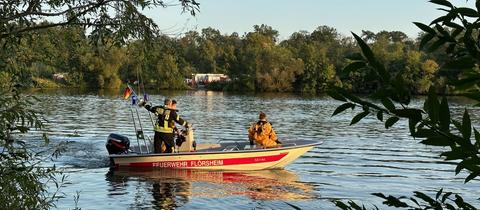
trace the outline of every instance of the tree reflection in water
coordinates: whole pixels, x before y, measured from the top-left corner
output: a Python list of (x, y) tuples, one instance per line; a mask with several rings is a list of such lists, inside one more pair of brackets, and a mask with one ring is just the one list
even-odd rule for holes
[[(230, 171), (209, 171), (187, 170), (155, 169), (125, 169), (119, 170), (112, 170), (107, 173), (107, 180), (111, 187), (109, 196), (112, 197), (119, 195), (134, 193), (135, 197), (135, 207), (152, 207), (158, 209), (171, 209), (183, 206), (193, 197), (198, 198), (221, 198), (231, 196), (241, 196), (255, 200), (281, 200), (285, 201), (310, 199), (313, 198), (313, 186), (307, 183), (299, 182), (297, 175), (292, 172), (285, 170), (270, 170), (246, 172)], [(133, 190), (137, 192), (128, 192)]]
[(190, 182), (185, 182), (171, 181), (173, 182), (165, 181), (157, 181), (153, 182), (152, 189), (152, 195), (153, 199), (152, 204), (157, 209), (170, 209), (181, 206), (189, 201), (189, 197), (186, 192), (191, 186)]

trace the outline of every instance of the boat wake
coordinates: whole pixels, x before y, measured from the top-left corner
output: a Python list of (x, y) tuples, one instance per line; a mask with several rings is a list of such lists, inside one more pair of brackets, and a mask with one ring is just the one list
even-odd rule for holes
[(91, 169), (109, 167), (109, 158), (106, 154), (104, 150), (103, 145), (99, 146), (98, 144), (72, 141), (66, 143), (65, 149), (58, 158), (54, 160), (55, 164), (66, 167), (73, 168), (86, 168)]

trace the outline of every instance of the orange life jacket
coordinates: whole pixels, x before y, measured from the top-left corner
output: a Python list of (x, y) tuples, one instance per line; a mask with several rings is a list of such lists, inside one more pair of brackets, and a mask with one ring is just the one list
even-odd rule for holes
[(255, 141), (257, 145), (261, 145), (265, 147), (272, 147), (277, 145), (276, 141), (277, 137), (275, 132), (270, 122), (264, 121), (258, 121), (258, 122), (254, 124), (250, 127), (248, 131), (249, 135), (249, 139)]

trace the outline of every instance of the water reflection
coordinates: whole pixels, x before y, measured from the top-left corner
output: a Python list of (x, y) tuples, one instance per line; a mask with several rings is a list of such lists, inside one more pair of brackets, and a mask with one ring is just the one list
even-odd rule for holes
[(152, 206), (158, 209), (169, 209), (181, 206), (189, 201), (191, 194), (188, 192), (191, 188), (191, 182), (184, 182), (179, 180), (177, 181), (174, 180), (170, 182), (168, 181), (154, 181), (152, 187), (152, 198), (153, 196)]
[[(125, 169), (117, 170), (111, 170), (105, 175), (110, 187), (109, 192), (109, 197), (114, 197), (132, 193), (135, 195), (146, 193), (150, 194), (148, 197), (144, 196), (135, 196), (135, 206), (146, 206), (157, 209), (171, 209), (183, 206), (190, 201), (191, 197), (200, 198), (221, 198), (233, 196), (249, 197), (254, 200), (280, 200), (284, 201), (312, 199), (314, 190), (311, 184), (299, 182), (296, 174), (286, 170), (269, 170), (248, 172), (226, 171), (171, 170), (157, 170), (153, 169), (131, 170)], [(127, 192), (134, 189), (138, 192)]]

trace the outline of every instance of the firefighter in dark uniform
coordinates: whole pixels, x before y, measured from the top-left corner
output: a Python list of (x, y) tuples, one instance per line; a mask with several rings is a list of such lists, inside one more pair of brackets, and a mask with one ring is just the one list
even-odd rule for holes
[(149, 111), (155, 114), (158, 118), (154, 128), (155, 133), (154, 138), (154, 153), (162, 153), (162, 141), (166, 147), (165, 153), (173, 153), (174, 144), (174, 134), (175, 122), (185, 127), (188, 127), (188, 123), (179, 116), (177, 112), (172, 106), (172, 99), (165, 99), (163, 106), (156, 106), (146, 105), (143, 101), (139, 103), (139, 106), (144, 106)]

